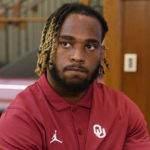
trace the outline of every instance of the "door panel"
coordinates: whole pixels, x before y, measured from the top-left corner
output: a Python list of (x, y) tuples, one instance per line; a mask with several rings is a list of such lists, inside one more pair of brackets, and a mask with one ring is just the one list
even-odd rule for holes
[(150, 0), (133, 0), (135, 1), (128, 0), (124, 0), (123, 3), (123, 18), (122, 16), (123, 21), (122, 25), (123, 37), (123, 41), (122, 45), (123, 54), (122, 58), (123, 58), (125, 53), (135, 53), (138, 55), (137, 66), (137, 72), (131, 73), (122, 71), (122, 90), (138, 105), (144, 114), (148, 124), (149, 134), (150, 132)]

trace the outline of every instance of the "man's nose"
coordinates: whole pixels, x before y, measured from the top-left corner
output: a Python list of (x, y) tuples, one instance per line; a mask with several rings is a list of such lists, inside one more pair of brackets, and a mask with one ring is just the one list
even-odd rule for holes
[(71, 61), (82, 63), (84, 63), (85, 59), (84, 49), (81, 47), (77, 47), (79, 48), (75, 48), (71, 57)]

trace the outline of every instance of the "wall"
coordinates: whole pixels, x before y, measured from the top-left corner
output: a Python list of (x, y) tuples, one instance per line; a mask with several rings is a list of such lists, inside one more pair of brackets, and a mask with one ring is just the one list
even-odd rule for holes
[[(19, 23), (15, 23), (11, 24), (9, 23), (5, 24), (4, 28), (0, 28), (0, 66), (4, 64), (6, 64), (12, 61), (16, 58), (28, 51), (32, 50), (39, 45), (41, 36), (41, 32), (44, 24), (44, 22), (32, 23), (34, 22), (29, 22), (25, 25), (25, 29), (20, 29)], [(21, 10), (20, 17), (49, 17), (50, 14), (57, 8), (62, 4), (68, 2), (79, 2), (79, 0), (44, 0), (36, 7), (35, 8), (28, 11), (24, 11), (27, 9), (33, 4), (35, 3), (35, 0), (25, 0), (21, 5), (20, 12)], [(4, 9), (2, 8), (6, 5), (7, 6), (12, 4), (16, 1), (8, 0), (2, 0), (4, 1), (0, 1), (0, 11), (1, 13)], [(13, 7), (12, 9), (8, 9), (3, 12), (5, 12), (3, 17), (15, 17)], [(0, 17), (2, 17), (1, 14)]]

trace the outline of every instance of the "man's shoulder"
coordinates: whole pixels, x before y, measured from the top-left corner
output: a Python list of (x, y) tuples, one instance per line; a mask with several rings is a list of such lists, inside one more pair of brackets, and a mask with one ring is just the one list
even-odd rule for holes
[[(37, 100), (38, 96), (35, 95), (35, 93), (36, 89), (38, 94), (38, 90), (37, 83), (34, 84), (28, 87), (16, 96), (16, 97), (13, 101), (3, 113), (0, 119), (0, 130), (3, 132), (0, 132), (0, 150), (3, 146), (5, 150), (5, 146), (9, 149), (17, 148), (18, 149), (23, 148), (22, 145), (26, 146), (25, 149), (29, 149), (28, 144), (32, 145), (33, 144), (40, 147), (39, 149), (41, 149), (42, 145), (41, 138), (41, 133), (43, 125), (42, 119), (43, 119), (40, 113), (40, 105), (38, 101)], [(15, 147), (12, 146), (15, 145)]]
[(35, 99), (35, 97), (38, 97), (41, 92), (41, 89), (38, 83), (38, 81), (36, 81), (36, 82), (29, 86), (18, 94), (16, 97), (16, 99), (19, 98), (23, 98), (23, 99), (27, 97), (28, 99), (29, 97)]
[(125, 94), (121, 91), (115, 90), (103, 84), (99, 83), (94, 83), (94, 95), (97, 95), (94, 97), (98, 97), (97, 98), (102, 100), (103, 102), (104, 103), (113, 108), (114, 106), (114, 109), (120, 109), (120, 111), (124, 111), (126, 113), (132, 111), (130, 110), (140, 111), (139, 109), (133, 100), (132, 100)]
[(109, 87), (108, 86), (101, 83), (94, 83), (94, 92), (95, 92), (107, 97), (108, 99), (108, 97), (113, 98), (118, 100), (119, 99), (129, 99), (124, 93), (118, 90), (113, 89)]
[(95, 100), (96, 105), (102, 105), (105, 110), (110, 110), (108, 111), (113, 113), (111, 114), (119, 114), (121, 118), (126, 119), (131, 126), (131, 123), (134, 127), (137, 122), (144, 124), (145, 124), (145, 120), (143, 114), (139, 108), (136, 104), (136, 103), (123, 93), (123, 92), (112, 89), (102, 84), (95, 84), (94, 87), (95, 85), (94, 90), (95, 88), (94, 95), (96, 100)]
[[(124, 132), (126, 140), (124, 145), (125, 149), (138, 149), (136, 148), (142, 149), (142, 147), (146, 149), (150, 146), (149, 136), (147, 131), (146, 122), (143, 115), (141, 111), (138, 107), (134, 102), (134, 101), (129, 98), (123, 93), (119, 91), (114, 90), (102, 84), (96, 84), (95, 82), (94, 89), (94, 98), (93, 115), (94, 121), (96, 117), (100, 119), (101, 123), (103, 121), (105, 126), (106, 126), (110, 124), (111, 126), (113, 121), (113, 125), (115, 133), (119, 133), (119, 134)], [(111, 127), (111, 137), (112, 135), (113, 130)], [(119, 130), (118, 126), (119, 127), (121, 128)], [(106, 121), (106, 125), (105, 124), (105, 120)]]
[(20, 109), (20, 110), (32, 112), (32, 109), (33, 111), (35, 107), (39, 107), (41, 104), (41, 102), (40, 101), (43, 96), (42, 97), (42, 92), (40, 86), (39, 87), (38, 82), (35, 82), (35, 83), (29, 86), (17, 95), (16, 97), (8, 107), (7, 109), (9, 110), (10, 109)]

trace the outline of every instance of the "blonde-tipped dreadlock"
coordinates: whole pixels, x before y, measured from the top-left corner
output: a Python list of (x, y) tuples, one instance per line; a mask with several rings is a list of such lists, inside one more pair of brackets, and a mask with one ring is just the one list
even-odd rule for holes
[[(45, 32), (47, 29), (47, 25), (45, 25), (44, 29), (43, 29), (41, 41), (39, 51), (37, 65), (37, 67), (35, 71), (39, 77), (40, 76), (42, 75), (42, 74), (46, 69), (48, 65), (48, 64), (52, 65), (54, 60), (55, 51), (56, 47), (56, 33), (54, 33), (54, 30), (56, 26), (54, 22), (55, 22), (55, 18), (54, 16), (51, 20), (51, 22), (47, 32), (45, 36)], [(47, 61), (48, 60), (50, 61)]]
[[(104, 73), (105, 73), (104, 69), (104, 65), (108, 70), (109, 68), (109, 64), (108, 64), (106, 56), (104, 56), (104, 58), (103, 62), (100, 62), (99, 71), (99, 77), (103, 77)], [(109, 49), (107, 48), (103, 45), (102, 44), (102, 48), (104, 51), (107, 50)]]

